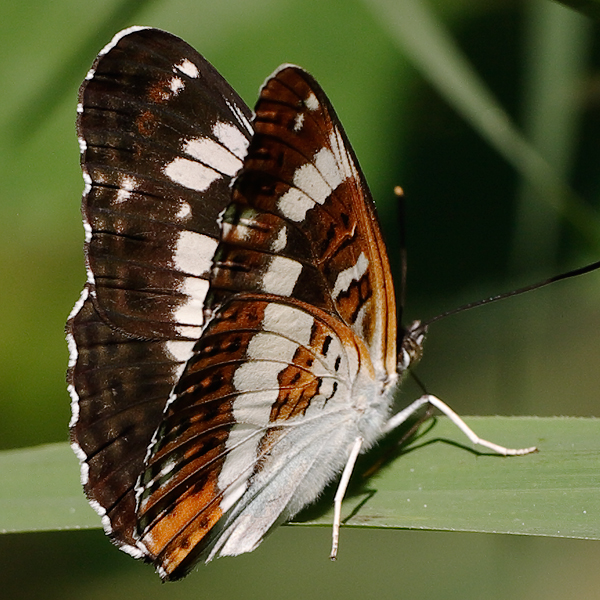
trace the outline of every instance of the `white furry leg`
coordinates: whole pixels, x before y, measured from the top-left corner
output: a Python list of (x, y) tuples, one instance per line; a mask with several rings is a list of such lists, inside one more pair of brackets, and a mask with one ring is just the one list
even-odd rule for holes
[(518, 449), (513, 449), (507, 448), (481, 438), (474, 433), (459, 416), (445, 403), (438, 398), (434, 396), (426, 394), (398, 413), (389, 419), (384, 428), (385, 433), (389, 432), (403, 423), (422, 406), (428, 403), (434, 406), (449, 418), (469, 439), (473, 443), (487, 448), (501, 455), (523, 455), (535, 452), (537, 448), (533, 447)]
[[(536, 447), (517, 449), (511, 449), (480, 438), (467, 425), (448, 405), (435, 396), (426, 394), (415, 401), (406, 408), (390, 418), (383, 428), (383, 433), (387, 433), (399, 426), (426, 404), (430, 404), (438, 409), (452, 421), (469, 439), (472, 443), (482, 446), (502, 455), (524, 455), (537, 451)], [(342, 503), (354, 467), (364, 441), (362, 437), (357, 437), (353, 444), (336, 492), (334, 500), (334, 517), (332, 537), (332, 547), (330, 557), (332, 561), (336, 559), (339, 543), (339, 535), (341, 523), (341, 513)]]
[(363, 437), (358, 437), (354, 442), (349, 456), (340, 480), (334, 499), (334, 517), (332, 537), (332, 547), (330, 557), (331, 561), (336, 559), (339, 542), (339, 534), (341, 523), (341, 514), (342, 502), (356, 461), (363, 443)]

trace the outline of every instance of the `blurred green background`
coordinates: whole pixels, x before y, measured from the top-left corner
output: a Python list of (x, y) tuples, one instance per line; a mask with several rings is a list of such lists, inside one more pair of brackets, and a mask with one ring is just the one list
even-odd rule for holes
[[(84, 281), (79, 203), (83, 186), (74, 124), (77, 89), (98, 50), (121, 28), (133, 24), (152, 25), (176, 33), (206, 55), (251, 106), (263, 79), (282, 62), (298, 63), (314, 74), (328, 93), (352, 141), (378, 205), (393, 265), (398, 265), (397, 212), (392, 187), (401, 184), (407, 194), (409, 271), (406, 319), (427, 318), (457, 305), (523, 285), (600, 258), (600, 230), (597, 226), (600, 189), (600, 38), (598, 27), (584, 17), (549, 1), (413, 0), (222, 0), (157, 0), (142, 2), (62, 0), (25, 2), (1, 4), (0, 15), (0, 450), (66, 440), (70, 405), (64, 382), (67, 354), (62, 327)], [(181, 583), (162, 585), (150, 569), (113, 548), (99, 530), (0, 536), (0, 596), (4, 598), (88, 599), (103, 598), (388, 598), (585, 599), (598, 598), (600, 546), (597, 542), (434, 532), (343, 530), (339, 561), (328, 561), (330, 530), (283, 526), (254, 553), (201, 567)], [(419, 374), (429, 388), (461, 414), (518, 414), (600, 416), (600, 277), (597, 273), (447, 319), (432, 326)], [(399, 401), (406, 403), (419, 392), (409, 384)], [(514, 135), (506, 115), (527, 137)]]

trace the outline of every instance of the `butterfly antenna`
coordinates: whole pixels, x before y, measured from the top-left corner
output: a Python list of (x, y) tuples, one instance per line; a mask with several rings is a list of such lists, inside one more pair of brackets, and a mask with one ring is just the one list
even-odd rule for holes
[(406, 292), (407, 270), (406, 230), (405, 224), (406, 222), (406, 203), (403, 189), (399, 186), (395, 186), (394, 193), (398, 199), (398, 226), (400, 249), (401, 272), (399, 302), (398, 303), (398, 323), (402, 323), (402, 319), (405, 302)]
[(543, 281), (529, 285), (485, 299), (469, 303), (450, 310), (441, 314), (421, 323), (423, 330), (433, 323), (454, 314), (511, 297), (529, 292), (559, 281), (585, 274), (600, 268), (600, 260), (586, 266), (575, 269), (549, 278)]

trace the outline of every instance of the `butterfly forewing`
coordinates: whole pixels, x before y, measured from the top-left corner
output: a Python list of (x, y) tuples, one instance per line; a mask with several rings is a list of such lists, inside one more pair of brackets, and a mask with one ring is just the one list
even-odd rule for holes
[(203, 308), (210, 269), (219, 234), (218, 215), (229, 202), (231, 178), (241, 166), (251, 132), (249, 109), (212, 66), (185, 42), (160, 30), (133, 28), (118, 35), (98, 56), (80, 91), (77, 123), (86, 188), (83, 201), (88, 281), (81, 298), (70, 316), (67, 328), (71, 357), (68, 377), (73, 403), (71, 434), (74, 447), (82, 463), (82, 478), (87, 494), (116, 543), (138, 557), (145, 550), (136, 548), (134, 483), (142, 471), (147, 448), (160, 420), (169, 394), (189, 356), (203, 324)]
[(209, 64), (189, 46), (174, 36), (154, 30), (140, 30), (121, 37), (99, 56), (80, 92), (79, 134), (82, 141), (82, 163), (90, 189), (84, 197), (83, 212), (88, 226), (87, 259), (94, 285), (93, 295), (99, 312), (113, 325), (130, 334), (147, 338), (196, 339), (202, 322), (202, 301), (208, 287), (208, 275), (219, 232), (217, 218), (229, 200), (229, 182), (241, 166), (250, 134), (249, 111), (235, 93)]
[(243, 169), (235, 183), (232, 203), (223, 217), (223, 238), (215, 256), (209, 303), (216, 298), (218, 304), (220, 291), (261, 291), (299, 299), (339, 317), (367, 344), (373, 360), (383, 372), (390, 374), (396, 370), (396, 318), (393, 282), (372, 199), (341, 124), (323, 91), (311, 76), (297, 67), (288, 66), (280, 69), (264, 84), (255, 111), (255, 131)]

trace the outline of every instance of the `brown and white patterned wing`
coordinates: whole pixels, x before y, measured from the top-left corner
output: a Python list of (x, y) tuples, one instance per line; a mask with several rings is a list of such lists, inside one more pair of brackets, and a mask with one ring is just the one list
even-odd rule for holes
[(355, 412), (358, 405), (374, 430), (380, 429), (381, 418), (366, 406), (364, 399), (355, 398), (353, 407), (350, 394), (357, 381), (362, 381), (362, 394), (375, 391), (374, 374), (368, 361), (361, 360), (367, 350), (347, 326), (321, 309), (290, 299), (264, 294), (239, 294), (224, 303), (211, 319), (174, 391), (150, 451), (146, 469), (138, 487), (139, 542), (165, 579), (176, 579), (186, 574), (197, 560), (252, 551), (275, 524), (290, 517), (315, 498), (345, 464), (348, 446), (356, 437), (359, 427)]
[(373, 363), (384, 373), (391, 375), (396, 371), (396, 306), (390, 268), (373, 201), (347, 137), (327, 97), (313, 77), (298, 67), (284, 65), (265, 82), (255, 109), (254, 134), (243, 169), (235, 183), (232, 202), (223, 217), (223, 236), (215, 257), (209, 302), (218, 305), (220, 294), (235, 291), (260, 291), (298, 299), (318, 307), (339, 318), (367, 345)]
[(222, 238), (214, 257), (206, 313), (208, 323), (170, 399), (148, 455), (146, 467), (138, 486), (139, 543), (165, 579), (182, 577), (196, 561), (253, 550), (275, 523), (290, 517), (315, 498), (346, 463), (351, 446), (359, 436), (367, 448), (380, 434), (389, 410), (393, 385), (396, 381), (395, 304), (391, 276), (372, 201), (345, 134), (327, 98), (313, 78), (295, 66), (279, 69), (264, 85), (256, 109), (255, 130), (243, 168), (235, 182), (231, 203), (221, 218)]
[(119, 33), (99, 55), (80, 89), (77, 124), (85, 186), (82, 209), (86, 236), (85, 247), (88, 282), (66, 325), (71, 357), (68, 378), (72, 399), (71, 442), (82, 463), (82, 478), (87, 495), (116, 544), (135, 556), (143, 555), (133, 534), (136, 525), (134, 485), (142, 470), (148, 444), (160, 422), (167, 398), (189, 357), (203, 325), (203, 308), (211, 265), (219, 234), (218, 215), (229, 203), (231, 179), (241, 167), (251, 133), (250, 110), (211, 65), (191, 47), (175, 36), (155, 29), (132, 28)]

